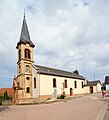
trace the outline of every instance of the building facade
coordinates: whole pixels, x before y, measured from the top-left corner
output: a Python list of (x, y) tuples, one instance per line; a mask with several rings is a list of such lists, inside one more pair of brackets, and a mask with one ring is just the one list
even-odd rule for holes
[(104, 86), (105, 84), (105, 89), (109, 95), (109, 76), (105, 76), (105, 81)]
[(50, 98), (55, 97), (59, 95), (64, 94), (67, 96), (71, 96), (81, 94), (88, 93), (87, 89), (84, 89), (84, 85), (88, 84), (87, 83), (84, 77), (72, 72), (65, 71), (38, 65), (35, 65), (34, 62), (34, 50), (35, 46), (31, 40), (30, 37), (26, 21), (25, 14), (24, 16), (21, 33), (19, 41), (16, 47), (18, 51), (17, 71), (17, 75), (14, 79), (13, 85), (15, 97), (14, 98), (15, 101), (19, 102), (22, 100), (32, 100)]
[(84, 85), (84, 92), (89, 93), (87, 94), (92, 93), (97, 93), (101, 92), (102, 85), (100, 81), (101, 80), (98, 80), (94, 81), (87, 81), (87, 83), (88, 84)]

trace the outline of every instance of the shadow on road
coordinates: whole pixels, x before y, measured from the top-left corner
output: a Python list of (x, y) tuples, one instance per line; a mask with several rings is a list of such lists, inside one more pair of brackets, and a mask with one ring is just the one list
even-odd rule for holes
[(8, 106), (2, 106), (4, 107), (0, 107), (0, 112), (9, 108)]

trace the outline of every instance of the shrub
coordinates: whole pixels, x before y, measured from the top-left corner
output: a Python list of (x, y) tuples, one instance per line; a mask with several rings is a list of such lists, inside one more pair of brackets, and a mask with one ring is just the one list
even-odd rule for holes
[(0, 96), (0, 105), (2, 105), (2, 102), (4, 98), (1, 94)]
[(8, 96), (8, 94), (6, 90), (4, 93), (3, 99), (5, 100), (12, 99), (12, 97)]
[(57, 99), (64, 99), (66, 96), (63, 94), (60, 95), (62, 96), (58, 96)]

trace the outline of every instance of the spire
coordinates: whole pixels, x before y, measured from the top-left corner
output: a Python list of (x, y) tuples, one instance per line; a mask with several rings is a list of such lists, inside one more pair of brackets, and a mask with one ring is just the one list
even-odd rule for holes
[(19, 42), (17, 43), (17, 47), (15, 48), (18, 48), (18, 44), (19, 46), (22, 42), (22, 44), (26, 44), (26, 43), (30, 44), (31, 47), (35, 47), (35, 46), (32, 42), (30, 38), (30, 37), (27, 24), (26, 22), (25, 13), (25, 9), (24, 11), (24, 15), (22, 27), (20, 38)]
[(24, 19), (25, 17), (25, 8), (24, 10)]

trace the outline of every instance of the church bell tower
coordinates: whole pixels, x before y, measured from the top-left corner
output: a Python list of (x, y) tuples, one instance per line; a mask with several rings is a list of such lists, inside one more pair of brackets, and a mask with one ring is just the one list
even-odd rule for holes
[(21, 33), (20, 37), (19, 42), (18, 42), (16, 47), (18, 51), (18, 55), (17, 68), (17, 82), (19, 86), (18, 96), (19, 100), (21, 97), (21, 99), (26, 98), (32, 98), (32, 65), (34, 62), (34, 57), (33, 50), (35, 46), (31, 40), (30, 37), (27, 24), (26, 22), (25, 13), (24, 15), (22, 27)]

